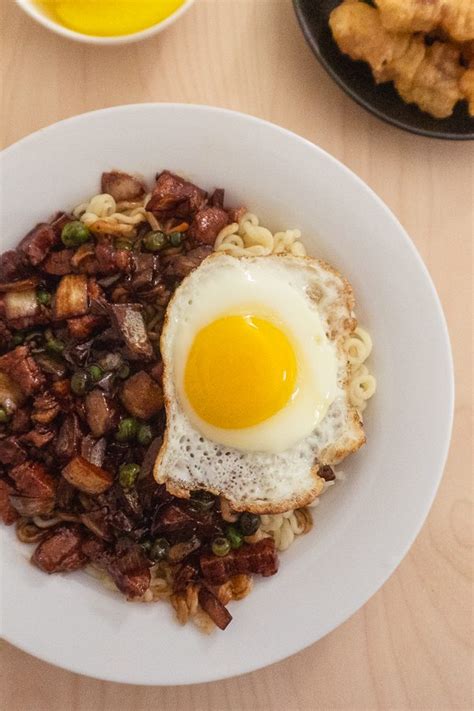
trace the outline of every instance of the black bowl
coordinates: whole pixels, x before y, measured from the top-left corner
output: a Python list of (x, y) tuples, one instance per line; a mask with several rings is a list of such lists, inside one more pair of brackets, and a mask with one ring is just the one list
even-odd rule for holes
[(474, 139), (474, 119), (469, 116), (466, 102), (458, 102), (452, 115), (444, 119), (437, 119), (422, 111), (412, 104), (406, 104), (399, 96), (392, 83), (376, 85), (369, 67), (366, 63), (353, 61), (340, 51), (333, 39), (329, 24), (329, 14), (342, 0), (293, 0), (297, 17), (305, 36), (315, 55), (326, 70), (345, 92), (366, 109), (385, 121), (405, 130), (422, 135), (438, 138), (459, 140)]

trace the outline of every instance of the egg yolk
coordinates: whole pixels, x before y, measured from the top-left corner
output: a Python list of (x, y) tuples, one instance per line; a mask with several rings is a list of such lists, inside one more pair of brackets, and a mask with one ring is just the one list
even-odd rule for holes
[(213, 426), (225, 429), (239, 429), (253, 426), (271, 417), (287, 404), (295, 390), (297, 371), (297, 360), (288, 338), (278, 327), (266, 320), (252, 315), (221, 317), (198, 332), (190, 349), (184, 373), (184, 389), (190, 405), (199, 417)]
[(37, 4), (45, 8), (56, 21), (70, 29), (85, 34), (99, 36), (114, 36), (134, 33), (147, 28), (161, 21), (170, 15), (182, 5), (185, 0), (37, 0)]

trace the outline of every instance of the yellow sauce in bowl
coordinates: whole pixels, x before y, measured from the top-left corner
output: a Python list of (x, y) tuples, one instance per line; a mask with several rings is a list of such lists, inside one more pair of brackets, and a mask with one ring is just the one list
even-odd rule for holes
[(36, 4), (48, 13), (51, 18), (59, 24), (69, 29), (83, 34), (97, 36), (116, 36), (132, 34), (148, 28), (160, 22), (170, 16), (183, 4), (185, 0), (36, 0)]

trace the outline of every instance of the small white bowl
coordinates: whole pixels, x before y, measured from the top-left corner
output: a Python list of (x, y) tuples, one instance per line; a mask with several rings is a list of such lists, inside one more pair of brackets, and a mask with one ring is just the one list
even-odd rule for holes
[(80, 42), (89, 44), (106, 45), (115, 45), (129, 43), (148, 38), (162, 31), (179, 19), (191, 6), (196, 0), (184, 0), (183, 4), (169, 16), (163, 20), (143, 30), (128, 34), (112, 36), (102, 36), (90, 35), (74, 31), (64, 26), (53, 20), (50, 16), (31, 0), (16, 0), (18, 6), (23, 10), (32, 18), (45, 27), (59, 35)]

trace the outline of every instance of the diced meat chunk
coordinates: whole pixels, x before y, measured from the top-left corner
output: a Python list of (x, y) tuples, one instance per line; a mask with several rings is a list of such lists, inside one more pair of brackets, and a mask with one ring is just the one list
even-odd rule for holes
[(98, 494), (104, 492), (112, 485), (113, 477), (111, 473), (93, 464), (81, 456), (75, 456), (62, 471), (64, 478), (72, 485), (81, 491), (90, 494)]
[[(20, 408), (14, 411), (13, 416), (10, 423), (10, 429), (13, 434), (20, 434), (24, 433), (28, 431), (31, 425), (30, 416), (30, 412), (28, 408)], [(2, 375), (0, 372), (0, 382)]]
[(94, 563), (100, 567), (106, 568), (112, 561), (113, 554), (103, 541), (96, 538), (88, 537), (82, 544), (82, 551), (92, 563)]
[[(109, 237), (106, 236), (101, 238), (95, 249), (96, 263), (86, 263), (84, 269), (87, 273), (112, 274), (118, 272), (130, 272), (132, 267), (132, 257), (129, 251), (125, 250), (117, 250)], [(84, 266), (81, 264), (81, 272)]]
[(232, 620), (232, 616), (225, 607), (211, 591), (204, 587), (199, 590), (198, 596), (199, 602), (202, 608), (209, 616), (218, 627), (222, 630), (224, 630)]
[(21, 278), (25, 272), (25, 258), (21, 253), (15, 250), (9, 250), (0, 255), (0, 281), (7, 282)]
[(69, 274), (62, 277), (56, 292), (54, 306), (54, 312), (55, 318), (59, 320), (84, 315), (88, 310), (89, 301), (87, 281), (87, 276), (84, 274)]
[(163, 406), (163, 393), (159, 384), (151, 378), (149, 374), (144, 371), (140, 371), (129, 378), (122, 387), (120, 398), (127, 411), (134, 416), (142, 419), (147, 420), (160, 411)]
[(213, 245), (220, 231), (230, 223), (228, 214), (225, 210), (219, 207), (205, 207), (197, 212), (189, 229), (188, 236), (197, 241), (209, 245)]
[(71, 273), (72, 269), (72, 265), (71, 261), (75, 251), (71, 249), (63, 249), (58, 251), (52, 252), (48, 255), (42, 264), (41, 269), (48, 274), (58, 276), (63, 276)]
[(118, 417), (117, 410), (112, 400), (106, 396), (102, 390), (96, 388), (88, 393), (85, 400), (86, 413), (87, 421), (92, 433), (96, 437), (101, 437), (114, 428), (117, 422)]
[(101, 540), (89, 538), (82, 545), (83, 552), (91, 562), (108, 571), (120, 591), (132, 599), (142, 596), (149, 587), (151, 578), (147, 559), (142, 555), (133, 555), (114, 553), (108, 545)]
[(196, 520), (186, 511), (172, 503), (162, 508), (156, 514), (153, 526), (153, 534), (161, 534), (166, 537), (174, 537), (177, 533), (180, 538), (186, 538), (192, 535), (195, 531), (197, 527)]
[(57, 527), (40, 542), (32, 556), (32, 562), (45, 572), (50, 573), (63, 572), (76, 570), (83, 567), (87, 563), (87, 558), (82, 549), (81, 545), (84, 538), (80, 528), (74, 525), (61, 525), (63, 526)]
[(234, 222), (239, 223), (244, 216), (247, 212), (247, 208), (245, 206), (241, 206), (236, 208), (228, 208), (227, 212), (228, 212), (230, 222), (232, 223)]
[(133, 273), (130, 283), (130, 289), (138, 291), (145, 288), (150, 288), (153, 284), (156, 259), (155, 255), (147, 253), (142, 253), (140, 254), (132, 255)]
[(10, 502), (17, 512), (22, 516), (28, 517), (46, 515), (50, 514), (54, 510), (55, 501), (53, 498), (31, 497), (11, 495), (10, 498)]
[(143, 359), (148, 360), (152, 358), (153, 354), (153, 349), (147, 334), (140, 306), (136, 304), (114, 304), (109, 307), (115, 327), (126, 345), (127, 353), (131, 359)]
[(14, 329), (18, 330), (29, 329), (33, 327), (46, 324), (51, 319), (47, 311), (44, 307), (40, 307), (35, 315), (13, 319), (9, 320), (9, 326)]
[(206, 204), (207, 193), (195, 185), (168, 171), (163, 171), (158, 177), (150, 199), (146, 206), (147, 209), (164, 217), (169, 216), (184, 218), (192, 216)]
[(203, 245), (191, 250), (185, 254), (178, 254), (171, 259), (165, 269), (165, 275), (181, 279), (185, 277), (203, 261), (206, 257), (210, 255), (213, 250), (211, 246)]
[(14, 494), (14, 489), (6, 482), (4, 480), (0, 480), (0, 517), (5, 525), (10, 525), (16, 521), (19, 517), (18, 513), (11, 503), (10, 499), (10, 495)]
[(116, 557), (114, 562), (108, 566), (108, 570), (115, 582), (118, 588), (131, 599), (142, 596), (149, 586), (150, 578), (149, 563), (140, 545), (131, 543), (125, 540), (123, 546), (120, 541), (116, 546)]
[(31, 419), (40, 424), (45, 425), (52, 422), (60, 412), (60, 407), (58, 402), (54, 396), (50, 392), (46, 392), (35, 398), (33, 406), (33, 411), (31, 415)]
[(60, 403), (62, 411), (70, 411), (72, 399), (70, 381), (69, 379), (61, 379), (57, 380), (51, 384), (51, 390), (52, 392)]
[(30, 444), (38, 449), (42, 449), (54, 439), (56, 432), (54, 428), (42, 425), (37, 425), (29, 432), (21, 436), (21, 442), (24, 443)]
[(18, 246), (18, 250), (23, 254), (34, 267), (41, 263), (46, 257), (57, 239), (54, 229), (50, 224), (40, 223), (31, 230), (22, 240)]
[(116, 202), (125, 201), (131, 201), (136, 200), (143, 196), (145, 192), (145, 188), (141, 180), (129, 174), (119, 171), (111, 171), (102, 173), (101, 184), (102, 193), (108, 193), (114, 198)]
[(113, 537), (110, 525), (108, 522), (108, 516), (107, 509), (93, 511), (80, 514), (80, 521), (96, 536), (104, 540), (112, 540)]
[(65, 418), (60, 428), (55, 444), (55, 451), (57, 456), (62, 459), (70, 459), (79, 452), (82, 438), (82, 433), (77, 415), (74, 413), (70, 413)]
[(9, 473), (19, 493), (25, 496), (43, 498), (50, 498), (54, 497), (56, 488), (56, 481), (41, 463), (28, 460), (15, 466)]
[(77, 494), (77, 490), (71, 486), (67, 480), (62, 477), (60, 477), (57, 488), (56, 496), (56, 500), (57, 506), (59, 510), (67, 510), (71, 508), (73, 504), (75, 498)]
[(233, 575), (258, 573), (265, 577), (275, 574), (278, 569), (278, 560), (274, 540), (270, 538), (266, 538), (252, 545), (245, 544), (241, 548), (231, 552), (227, 555), (222, 557), (216, 556), (210, 553), (203, 553), (200, 558), (201, 569), (204, 578), (212, 584), (217, 585), (224, 583)]
[(209, 204), (214, 207), (224, 208), (224, 204), (225, 190), (221, 188), (216, 188), (212, 194), (209, 200)]
[(37, 277), (32, 276), (27, 278), (14, 281), (0, 282), (0, 292), (21, 292), (34, 290), (38, 285), (41, 280)]
[(16, 437), (12, 436), (2, 440), (0, 440), (0, 463), (6, 465), (15, 465), (24, 462), (27, 457), (25, 452), (19, 443)]
[[(6, 373), (1, 371), (1, 363), (0, 365), (0, 406), (4, 408), (7, 412), (14, 411), (23, 404), (26, 397), (16, 382)], [(13, 359), (6, 359), (7, 368)]]
[(99, 316), (91, 314), (86, 314), (86, 315), (70, 319), (67, 320), (67, 326), (69, 334), (74, 340), (83, 340), (88, 338), (104, 324), (104, 320)]
[(0, 371), (7, 374), (19, 387), (26, 395), (31, 395), (43, 385), (45, 381), (44, 376), (36, 363), (30, 354), (28, 346), (18, 346), (13, 350), (0, 357)]
[(110, 566), (108, 570), (118, 589), (130, 599), (141, 597), (149, 587), (151, 578), (150, 571), (148, 568), (129, 573), (123, 573), (114, 566)]
[(189, 584), (195, 581), (198, 577), (199, 572), (196, 566), (187, 562), (179, 566), (173, 578), (173, 588), (174, 592), (181, 592), (185, 591)]
[(29, 290), (19, 291), (10, 291), (5, 294), (3, 300), (6, 320), (10, 321), (21, 318), (33, 317), (40, 311), (40, 307), (37, 301), (36, 292), (33, 288)]

